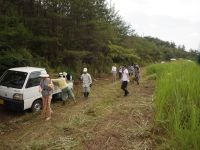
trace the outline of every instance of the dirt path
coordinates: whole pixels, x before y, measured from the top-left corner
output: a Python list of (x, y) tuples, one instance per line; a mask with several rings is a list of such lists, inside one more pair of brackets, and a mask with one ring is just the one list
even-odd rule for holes
[(71, 103), (64, 106), (59, 102), (52, 105), (54, 112), (51, 122), (42, 120), (38, 114), (25, 113), (23, 116), (14, 116), (7, 121), (0, 123), (0, 149), (67, 149), (65, 150), (72, 149), (77, 150), (81, 149), (94, 150), (110, 150), (153, 149), (153, 142), (151, 132), (153, 125), (153, 118), (152, 97), (154, 89), (154, 81), (143, 81), (139, 86), (135, 84), (130, 83), (129, 86), (130, 95), (126, 97), (123, 96), (123, 93), (118, 82), (114, 84), (108, 79), (100, 79), (102, 80), (97, 80), (92, 88), (93, 89), (89, 99), (87, 101), (83, 98), (80, 90), (76, 91), (78, 103), (76, 104)]

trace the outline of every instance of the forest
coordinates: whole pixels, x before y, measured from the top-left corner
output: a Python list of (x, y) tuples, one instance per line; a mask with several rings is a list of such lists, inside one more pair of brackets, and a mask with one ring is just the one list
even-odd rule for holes
[(172, 58), (177, 58), (196, 59), (198, 52), (197, 50), (186, 51), (185, 46), (183, 45), (179, 46), (172, 42), (165, 41), (152, 37), (143, 37), (139, 36), (132, 26), (128, 25), (113, 7), (110, 8), (105, 0), (0, 0), (0, 74), (10, 67), (29, 66), (46, 67), (50, 72), (69, 71), (75, 74), (81, 72), (83, 67), (89, 67), (91, 72), (95, 75), (110, 71), (110, 67), (113, 63), (120, 64), (124, 64), (137, 63), (142, 66), (152, 63), (169, 60)]

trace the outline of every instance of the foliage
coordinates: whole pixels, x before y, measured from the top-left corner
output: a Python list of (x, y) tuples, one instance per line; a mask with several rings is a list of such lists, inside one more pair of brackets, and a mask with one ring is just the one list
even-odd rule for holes
[(196, 149), (196, 150), (200, 148), (199, 140), (200, 136), (200, 126), (199, 122), (200, 114), (200, 105), (199, 101), (200, 97), (199, 92), (200, 80), (199, 75), (200, 77), (200, 67), (193, 62), (183, 61), (179, 61), (171, 63), (163, 64), (158, 64), (150, 66), (147, 70), (149, 74), (156, 73), (158, 78), (157, 79), (155, 95), (154, 100), (156, 111), (155, 120), (157, 125), (161, 127), (165, 130), (167, 134), (166, 136), (170, 137), (167, 141), (170, 148), (175, 149)]
[(200, 65), (200, 55), (199, 53), (197, 60), (197, 61)]
[(138, 62), (140, 58), (141, 57), (138, 57), (135, 53), (133, 49), (130, 49), (122, 47), (117, 45), (111, 44), (109, 44), (109, 55), (112, 59), (114, 62), (121, 63), (119, 62), (126, 64), (130, 64), (136, 62)]
[(23, 49), (22, 49), (18, 51), (14, 50), (2, 51), (0, 53), (0, 71), (1, 73), (6, 70), (4, 69), (11, 68), (19, 66), (26, 66), (32, 64), (32, 56), (27, 50)]
[(189, 59), (194, 60), (197, 55), (200, 52), (192, 50), (189, 52), (185, 51), (184, 46), (178, 46), (178, 48), (176, 48), (176, 45), (172, 42), (163, 41), (157, 38), (149, 37), (145, 37), (143, 38), (136, 35), (133, 36), (129, 36), (125, 39), (124, 39), (122, 43), (121, 43), (124, 47), (129, 48), (135, 49), (135, 53), (140, 57), (143, 62), (151, 63), (163, 61), (168, 61), (172, 58), (176, 58), (177, 59), (181, 58), (185, 58)]
[[(142, 65), (163, 60), (168, 60), (173, 57), (178, 58), (182, 57), (185, 58), (194, 59), (198, 54), (196, 51), (186, 52), (184, 46), (176, 47), (175, 43), (166, 42), (156, 38), (148, 37), (141, 37), (134, 35), (134, 31), (113, 8), (108, 8), (106, 0), (22, 0), (15, 1), (11, 0), (0, 0), (1, 9), (0, 10), (0, 51), (6, 51), (7, 54), (3, 54), (1, 57), (1, 72), (9, 67), (19, 65), (30, 65), (47, 67), (51, 70), (58, 71), (70, 70), (70, 72), (79, 73), (81, 72), (83, 66), (92, 67), (91, 69), (94, 74), (98, 74), (103, 72), (107, 72), (113, 63), (121, 63), (126, 64), (136, 62)], [(24, 62), (21, 54), (16, 53), (24, 49), (33, 56), (29, 61)], [(18, 63), (13, 64), (14, 61), (7, 62), (6, 55), (9, 55), (13, 50)]]

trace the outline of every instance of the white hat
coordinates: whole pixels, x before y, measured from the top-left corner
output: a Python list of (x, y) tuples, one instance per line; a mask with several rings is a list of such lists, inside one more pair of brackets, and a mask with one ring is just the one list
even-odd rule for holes
[(60, 71), (59, 75), (63, 75), (62, 71), (61, 73)]
[(48, 78), (49, 76), (50, 75), (46, 73), (42, 73), (40, 76), (40, 77), (45, 78), (45, 77)]
[(85, 68), (84, 67), (83, 72), (87, 72), (87, 68)]
[(67, 73), (65, 72), (62, 73), (63, 76), (67, 76)]

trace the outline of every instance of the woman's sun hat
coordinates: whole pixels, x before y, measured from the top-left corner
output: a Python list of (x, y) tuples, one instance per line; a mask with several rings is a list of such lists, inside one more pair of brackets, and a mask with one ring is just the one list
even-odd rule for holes
[(43, 73), (39, 76), (43, 78), (48, 78), (49, 76), (49, 74), (45, 73)]

